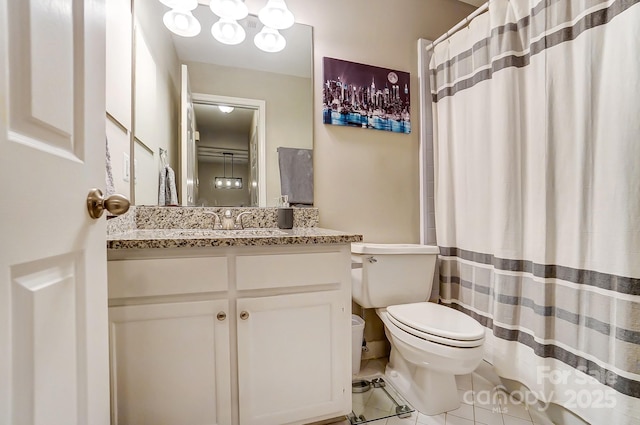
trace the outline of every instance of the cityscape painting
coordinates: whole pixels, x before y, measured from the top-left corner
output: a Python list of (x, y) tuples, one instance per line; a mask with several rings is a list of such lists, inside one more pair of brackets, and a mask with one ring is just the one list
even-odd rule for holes
[(410, 73), (325, 57), (323, 61), (324, 78), (323, 97), (323, 123), (328, 124), (365, 128), (389, 131), (399, 133), (411, 133), (410, 112)]

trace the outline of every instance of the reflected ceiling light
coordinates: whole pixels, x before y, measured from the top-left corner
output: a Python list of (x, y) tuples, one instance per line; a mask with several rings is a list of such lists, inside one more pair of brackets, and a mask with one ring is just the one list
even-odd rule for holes
[(163, 20), (166, 27), (175, 34), (185, 37), (192, 37), (200, 33), (201, 29), (201, 26), (198, 20), (194, 17), (190, 11), (186, 10), (173, 9), (165, 13)]
[(245, 18), (248, 14), (248, 9), (243, 0), (211, 0), (210, 4), (210, 8), (212, 12), (221, 18), (224, 18), (236, 21)]
[(282, 51), (286, 45), (286, 41), (284, 37), (275, 29), (265, 26), (254, 38), (254, 42), (257, 47), (262, 50), (266, 52), (272, 53)]
[(219, 110), (224, 113), (226, 114), (231, 113), (234, 109), (234, 107), (225, 105), (218, 105)]
[(279, 30), (290, 28), (294, 23), (294, 17), (287, 7), (284, 0), (269, 0), (266, 5), (266, 6), (261, 9), (258, 16), (260, 20), (265, 26)]
[(198, 0), (160, 0), (161, 3), (173, 9), (184, 10), (190, 11), (195, 9), (198, 5)]
[[(223, 152), (224, 170), (224, 177), (214, 177), (214, 184), (215, 188), (220, 189), (242, 189), (243, 187), (242, 178), (233, 176), (233, 158), (234, 154), (232, 153)], [(229, 156), (231, 160), (231, 177), (227, 177), (226, 172), (226, 160)]]
[(236, 21), (224, 18), (220, 18), (220, 20), (213, 25), (211, 31), (212, 34), (215, 39), (224, 44), (231, 45), (235, 45), (241, 43), (246, 38), (246, 33), (243, 27), (236, 22)]

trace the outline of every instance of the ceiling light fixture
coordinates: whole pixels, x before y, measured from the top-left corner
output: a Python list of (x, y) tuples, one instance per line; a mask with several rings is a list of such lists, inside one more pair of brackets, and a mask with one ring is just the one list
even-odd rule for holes
[[(243, 189), (242, 178), (238, 177), (233, 178), (233, 158), (234, 154), (232, 153), (223, 152), (224, 173), (224, 177), (215, 177), (214, 183), (215, 188), (220, 189)], [(226, 177), (226, 160), (227, 156), (231, 156), (231, 177)]]
[(201, 29), (201, 26), (199, 22), (192, 14), (189, 10), (173, 9), (164, 14), (163, 21), (166, 27), (175, 34), (185, 37), (193, 37), (200, 33)]
[(269, 53), (273, 53), (278, 52), (284, 49), (286, 45), (286, 41), (284, 37), (275, 29), (265, 26), (254, 38), (254, 42), (257, 47), (261, 50)]
[(234, 109), (234, 107), (225, 105), (218, 105), (218, 109), (222, 112), (226, 114), (231, 113)]
[(258, 17), (263, 24), (268, 27), (279, 30), (290, 28), (294, 23), (294, 17), (287, 7), (284, 0), (268, 0), (267, 4), (260, 10)]
[[(254, 42), (257, 47), (265, 52), (274, 53), (283, 50), (287, 44), (285, 39), (278, 30), (290, 28), (294, 23), (294, 17), (287, 7), (284, 0), (268, 0), (266, 5), (261, 9), (258, 16), (260, 21), (264, 24), (263, 30), (254, 37)], [(237, 21), (245, 18), (248, 14), (248, 9), (243, 0), (211, 0), (209, 6), (212, 12), (220, 18), (211, 28), (211, 33), (216, 40), (226, 45), (236, 45), (242, 43), (247, 36), (245, 30)], [(201, 25), (191, 12), (198, 7), (198, 0), (158, 0), (163, 4), (173, 9), (165, 13), (163, 20), (166, 27), (175, 34), (185, 37), (192, 37), (198, 35), (201, 30)]]
[(235, 45), (240, 43), (245, 40), (246, 34), (244, 28), (235, 21), (227, 18), (220, 18), (220, 20), (213, 25), (211, 31), (214, 38), (221, 43), (229, 45)]
[(248, 14), (248, 8), (242, 0), (211, 0), (210, 4), (210, 8), (212, 12), (221, 18), (225, 18), (227, 19), (236, 21), (245, 18)]

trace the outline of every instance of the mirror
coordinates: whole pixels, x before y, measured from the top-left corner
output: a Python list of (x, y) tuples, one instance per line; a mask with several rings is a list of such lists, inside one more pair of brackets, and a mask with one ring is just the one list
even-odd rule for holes
[[(192, 12), (203, 28), (196, 37), (181, 37), (173, 34), (163, 24), (162, 17), (169, 9), (156, 0), (139, 0), (134, 2), (134, 119), (132, 147), (135, 176), (131, 183), (135, 205), (158, 205), (158, 177), (164, 166), (159, 154), (161, 148), (167, 152), (167, 163), (174, 171), (181, 205), (212, 206), (274, 206), (280, 193), (280, 182), (277, 147), (313, 148), (313, 71), (312, 30), (310, 26), (299, 24), (281, 32), (287, 42), (285, 49), (277, 53), (264, 53), (253, 44), (253, 37), (263, 28), (257, 17), (250, 15), (239, 22), (246, 32), (246, 39), (238, 45), (223, 45), (211, 36), (211, 26), (218, 20), (207, 5), (201, 4)], [(221, 136), (230, 125), (220, 120), (215, 124), (208, 118), (199, 118), (203, 112), (224, 102), (216, 101), (215, 97), (263, 102), (265, 111), (253, 115), (253, 128), (263, 126), (264, 131), (245, 135), (241, 145), (231, 146), (229, 142), (233, 137)], [(180, 145), (181, 87), (183, 83), (180, 68), (183, 63), (188, 69), (190, 90), (194, 99), (195, 135), (201, 134), (190, 160), (181, 152), (186, 150)], [(243, 189), (237, 191), (215, 188), (215, 177), (221, 177), (218, 165), (226, 166), (229, 175), (231, 154), (233, 158), (234, 173), (242, 171)], [(186, 167), (193, 167), (194, 173), (191, 179), (186, 177)], [(187, 203), (187, 187), (190, 183), (194, 186), (188, 197), (193, 199)], [(212, 141), (215, 137), (225, 139), (225, 143)], [(200, 168), (205, 173), (199, 177), (195, 170)], [(225, 117), (232, 121), (235, 111)], [(248, 146), (253, 136), (253, 152)], [(242, 105), (235, 105), (240, 115)], [(228, 130), (237, 133), (240, 129)]]

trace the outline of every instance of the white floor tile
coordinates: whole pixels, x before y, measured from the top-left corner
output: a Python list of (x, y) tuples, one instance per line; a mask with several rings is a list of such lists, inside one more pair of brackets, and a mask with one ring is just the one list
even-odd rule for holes
[(552, 421), (549, 419), (544, 411), (539, 411), (536, 406), (529, 408), (529, 413), (535, 425), (554, 425)]
[(458, 389), (458, 393), (459, 399), (461, 403), (473, 405), (474, 403), (474, 394), (473, 390), (462, 390)]
[(506, 403), (502, 403), (502, 411), (503, 415), (511, 416), (526, 420), (531, 421), (531, 418), (525, 404), (521, 403), (513, 403), (511, 399)]
[(455, 376), (456, 381), (456, 385), (458, 389), (467, 390), (471, 390), (472, 388), (472, 379), (471, 374), (466, 374), (468, 375), (459, 375)]
[(532, 421), (528, 420), (526, 420), (514, 417), (513, 416), (503, 415), (503, 417), (504, 425), (532, 425), (533, 423)]
[(478, 391), (474, 391), (474, 407), (498, 412), (502, 412), (502, 406), (501, 401), (503, 398), (500, 393), (493, 390), (482, 390)]
[[(530, 410), (525, 404), (509, 399), (509, 395), (502, 390), (502, 386), (492, 366), (484, 361), (473, 374), (455, 376), (461, 406), (457, 409), (440, 415), (429, 416), (416, 412), (409, 418), (402, 419), (395, 417), (373, 422), (374, 425), (548, 425), (553, 425), (544, 412), (537, 411), (533, 405)], [(358, 406), (360, 411), (364, 408), (364, 417), (372, 417), (393, 411), (394, 406), (388, 398), (373, 392), (358, 394), (353, 394), (354, 409)], [(357, 375), (368, 380), (383, 374), (387, 359), (363, 361), (361, 372)], [(347, 420), (334, 425), (348, 425)]]
[(447, 412), (447, 418), (451, 415), (456, 416), (461, 418), (473, 420), (474, 418), (474, 411), (473, 406), (465, 404), (461, 404), (459, 408), (451, 411)]
[(363, 393), (352, 393), (352, 402), (354, 407), (357, 406), (361, 406), (361, 407), (365, 406), (370, 398), (373, 391), (372, 392), (371, 390)]
[(499, 386), (474, 373), (472, 374), (473, 390), (476, 391), (483, 391), (487, 390), (489, 391), (496, 390)]
[(385, 368), (388, 360), (387, 358), (377, 359), (363, 360), (361, 363), (361, 368), (358, 374), (353, 379), (368, 379), (368, 380), (384, 375)]
[(501, 384), (500, 377), (496, 374), (492, 365), (486, 361), (482, 361), (478, 367), (474, 372), (490, 382), (496, 385)]
[(474, 425), (474, 424), (473, 420), (470, 420), (447, 414), (446, 417), (446, 425)]
[(412, 416), (408, 418), (400, 418), (396, 417), (388, 418), (386, 422), (386, 425), (412, 425), (416, 424), (417, 416), (416, 414), (412, 414)]
[(445, 420), (446, 415), (444, 414), (436, 415), (432, 416), (428, 416), (421, 413), (418, 413), (417, 422), (417, 424), (424, 425), (445, 425), (445, 424), (446, 418)]
[(502, 414), (498, 411), (493, 411), (485, 409), (479, 408), (475, 408), (474, 411), (475, 419), (475, 423), (479, 425), (479, 424), (488, 425), (503, 425)]
[(363, 415), (366, 419), (375, 418), (379, 418), (387, 416), (391, 413), (389, 410), (383, 409), (379, 409), (372, 405), (370, 405), (365, 407), (363, 411), (354, 411), (358, 416)]
[(379, 390), (375, 391), (371, 391), (372, 393), (371, 397), (367, 400), (366, 407), (374, 407), (381, 410), (387, 411), (391, 411), (394, 406), (393, 401), (383, 392)]

